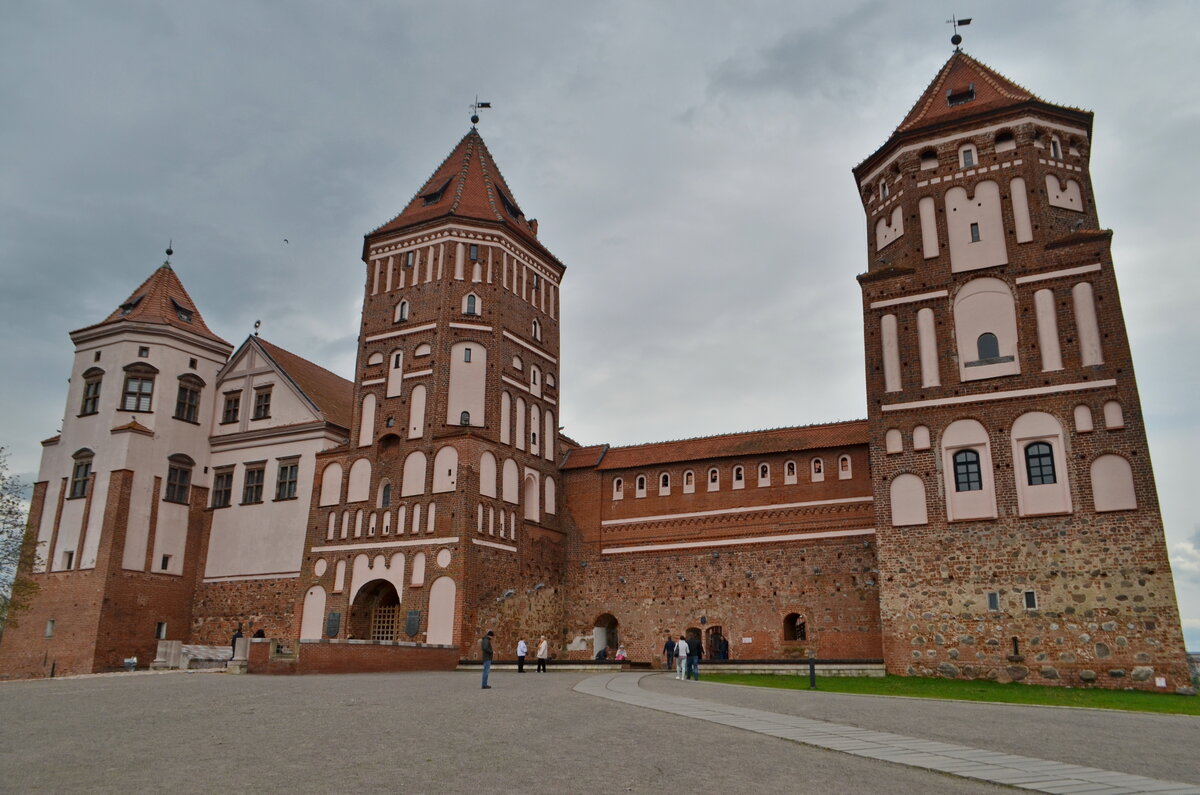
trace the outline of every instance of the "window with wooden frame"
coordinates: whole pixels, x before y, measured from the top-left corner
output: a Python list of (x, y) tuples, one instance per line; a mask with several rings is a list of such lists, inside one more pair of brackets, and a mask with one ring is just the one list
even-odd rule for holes
[(185, 504), (189, 501), (191, 475), (195, 462), (189, 456), (182, 454), (176, 454), (168, 457), (168, 473), (164, 495), (164, 501)]
[(84, 383), (80, 412), (81, 416), (94, 414), (98, 412), (99, 400), (104, 371), (98, 368), (91, 368), (83, 373)]

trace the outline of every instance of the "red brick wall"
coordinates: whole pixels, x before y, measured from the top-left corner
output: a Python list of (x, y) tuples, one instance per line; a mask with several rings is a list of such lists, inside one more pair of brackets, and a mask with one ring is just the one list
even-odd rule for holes
[(292, 648), (298, 650), (295, 659), (272, 659), (270, 652), (273, 641), (251, 641), (248, 668), (249, 673), (280, 674), (322, 674), (421, 671), (450, 671), (456, 668), (458, 660), (458, 647), (421, 647), (368, 643), (323, 642), (293, 644)]
[[(1038, 163), (1047, 153), (1033, 145), (1034, 126), (1015, 124), (1017, 151), (994, 153), (991, 133), (974, 137), (982, 165), (976, 175), (934, 185), (919, 184), (960, 170), (950, 166), (961, 139), (940, 144), (940, 168), (920, 170), (917, 146), (900, 158), (899, 203), (905, 214), (905, 234), (882, 252), (875, 251), (873, 210), (868, 213), (869, 272), (862, 277), (866, 364), (885, 657), (890, 673), (1015, 679), (1046, 684), (1092, 684), (1079, 670), (1096, 671), (1096, 686), (1154, 688), (1153, 675), (1167, 676), (1171, 688), (1188, 684), (1177, 607), (1107, 233), (1078, 234), (1099, 227), (1087, 166), (1089, 141), (1065, 160), (1082, 168), (1072, 172)], [(1015, 298), (1021, 374), (967, 382), (960, 381), (954, 331), (953, 298), (959, 287), (981, 276), (1004, 280)], [(1008, 430), (1027, 411), (1049, 412), (1062, 424), (1072, 514), (1023, 518), (1018, 511), (1015, 480), (1020, 474)], [(971, 190), (984, 178), (999, 181), (1009, 264), (975, 271), (951, 273), (944, 196), (951, 184)], [(940, 437), (949, 424), (964, 417), (978, 421), (988, 430), (995, 478), (997, 519), (948, 522)], [(1133, 466), (1138, 510), (1095, 513), (1090, 478), (1090, 463), (1105, 452), (1122, 454)], [(1082, 366), (1070, 288), (1085, 280), (1093, 285), (1104, 358), (1102, 365)], [(893, 478), (903, 472), (916, 474), (925, 483), (929, 520), (924, 526), (892, 528), (888, 489)], [(1033, 295), (1040, 289), (1053, 289), (1064, 369), (1043, 373)], [(1115, 378), (1116, 386), (884, 412), (883, 405), (1084, 383)], [(916, 316), (923, 307), (934, 310), (941, 386), (922, 387)], [(902, 392), (885, 392), (881, 348), (881, 317), (887, 313), (897, 316)], [(1044, 185), (1047, 171), (1081, 183), (1084, 213), (1049, 206)], [(1034, 241), (1017, 244), (1008, 182), (1019, 175), (1026, 181)], [(935, 198), (940, 255), (927, 260), (923, 257), (918, 204), (923, 195)], [(1017, 277), (1098, 264), (1100, 271), (1018, 284)], [(1112, 398), (1121, 402), (1126, 423), (1122, 429), (1105, 429), (1101, 405)], [(930, 292), (947, 288), (949, 296), (878, 308), (872, 302)], [(1072, 409), (1081, 403), (1090, 406), (1097, 430), (1076, 433)], [(890, 427), (903, 432), (904, 453), (887, 455), (884, 436)], [(912, 428), (928, 425), (933, 449), (913, 450)], [(1038, 609), (1026, 610), (1020, 600), (1024, 589), (1037, 592)], [(1000, 593), (1002, 610), (987, 610), (988, 591)], [(929, 138), (949, 137), (953, 129), (938, 129)], [(1012, 656), (1012, 638), (1018, 639), (1021, 654)], [(874, 163), (891, 157), (887, 147)], [(1071, 117), (1068, 124), (1091, 124)]]
[(213, 645), (228, 644), (240, 624), (244, 635), (249, 636), (261, 628), (268, 637), (291, 637), (298, 579), (285, 579), (251, 580), (228, 582), (200, 583), (195, 589), (191, 634), (192, 642)]

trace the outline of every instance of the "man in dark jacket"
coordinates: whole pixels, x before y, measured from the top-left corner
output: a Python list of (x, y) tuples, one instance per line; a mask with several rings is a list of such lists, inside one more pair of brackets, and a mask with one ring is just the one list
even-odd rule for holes
[(493, 646), (492, 639), (494, 635), (493, 630), (488, 630), (485, 635), (481, 640), (481, 648), (483, 664), (482, 675), (482, 689), (489, 689), (491, 687), (488, 683), (489, 674), (493, 659)]
[(666, 659), (666, 670), (670, 671), (674, 670), (674, 666), (676, 645), (676, 641), (669, 635), (667, 635), (663, 649)]
[(688, 653), (686, 660), (685, 678), (699, 680), (698, 664), (703, 652), (701, 641), (698, 636), (689, 636), (687, 639)]

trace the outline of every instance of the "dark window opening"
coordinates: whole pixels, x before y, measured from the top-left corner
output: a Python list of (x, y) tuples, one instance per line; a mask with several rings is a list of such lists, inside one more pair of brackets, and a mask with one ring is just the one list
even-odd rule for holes
[(467, 410), (460, 413), (460, 425), (465, 426), (470, 425), (470, 414)]
[(262, 502), (263, 486), (265, 478), (265, 467), (258, 466), (253, 468), (247, 468), (244, 477), (242, 504), (256, 504)]
[(193, 318), (193, 312), (173, 299), (170, 299), (177, 317), (182, 321), (189, 323), (191, 323)]
[(93, 459), (89, 457), (77, 459), (73, 467), (69, 491), (70, 498), (80, 498), (86, 496), (90, 479)]
[(224, 405), (222, 415), (222, 423), (224, 424), (237, 422), (240, 409), (240, 393), (235, 394), (229, 394), (225, 396)]
[(518, 219), (522, 214), (518, 207), (507, 197), (503, 191), (497, 189), (497, 193), (506, 212), (514, 219)]
[(190, 422), (197, 422), (198, 410), (200, 398), (200, 391), (195, 385), (180, 383), (178, 390), (177, 401), (174, 418)]
[(947, 100), (948, 106), (952, 107), (970, 102), (975, 99), (976, 95), (974, 83), (970, 83), (968, 87), (964, 88), (955, 88), (947, 89)]
[(138, 296), (129, 302), (121, 305), (121, 316), (128, 316), (139, 304), (144, 296)]
[(255, 392), (254, 410), (252, 419), (258, 420), (270, 417), (271, 389), (262, 389)]
[(997, 335), (989, 332), (980, 335), (977, 341), (977, 348), (979, 359), (984, 360), (998, 358), (1000, 353)]
[(98, 406), (102, 379), (97, 377), (85, 380), (80, 415), (86, 415), (98, 413)]
[(1028, 485), (1043, 485), (1056, 483), (1056, 476), (1052, 445), (1045, 442), (1034, 442), (1025, 447), (1025, 456), (1028, 480)]
[[(979, 242), (981, 241), (979, 224), (974, 222), (970, 224), (970, 234), (971, 242)], [(963, 154), (965, 158), (969, 155), (969, 151)]]
[(188, 502), (191, 468), (177, 464), (173, 464), (169, 468), (164, 498), (166, 501), (184, 504)]
[(212, 508), (218, 508), (228, 507), (231, 503), (233, 476), (233, 470), (217, 472), (214, 475), (212, 498)]
[(296, 498), (298, 478), (298, 463), (282, 463), (279, 467), (277, 481), (276, 500), (287, 500)]
[(442, 184), (441, 187), (433, 191), (422, 195), (423, 204), (427, 206), (438, 202), (443, 196), (452, 179), (453, 178), (448, 178), (445, 183)]
[(807, 641), (807, 628), (804, 616), (797, 614), (789, 614), (784, 621), (784, 641)]
[(469, 259), (472, 261), (479, 261), (479, 246), (476, 244), (469, 244)]
[(971, 449), (957, 451), (953, 457), (955, 481), (955, 490), (959, 492), (982, 490), (980, 457), (978, 452)]

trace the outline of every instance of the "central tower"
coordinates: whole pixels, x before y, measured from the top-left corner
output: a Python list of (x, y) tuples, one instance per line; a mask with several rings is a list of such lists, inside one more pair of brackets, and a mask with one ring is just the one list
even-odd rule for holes
[(472, 638), (488, 629), (551, 630), (561, 613), (555, 596), (561, 575), (557, 454), (559, 287), (565, 268), (537, 239), (537, 221), (526, 218), (474, 126), (397, 217), (365, 236), (363, 309), (356, 370), (353, 427), (346, 445), (319, 457), (302, 586), (301, 639), (345, 638), (461, 644), (469, 654)]

